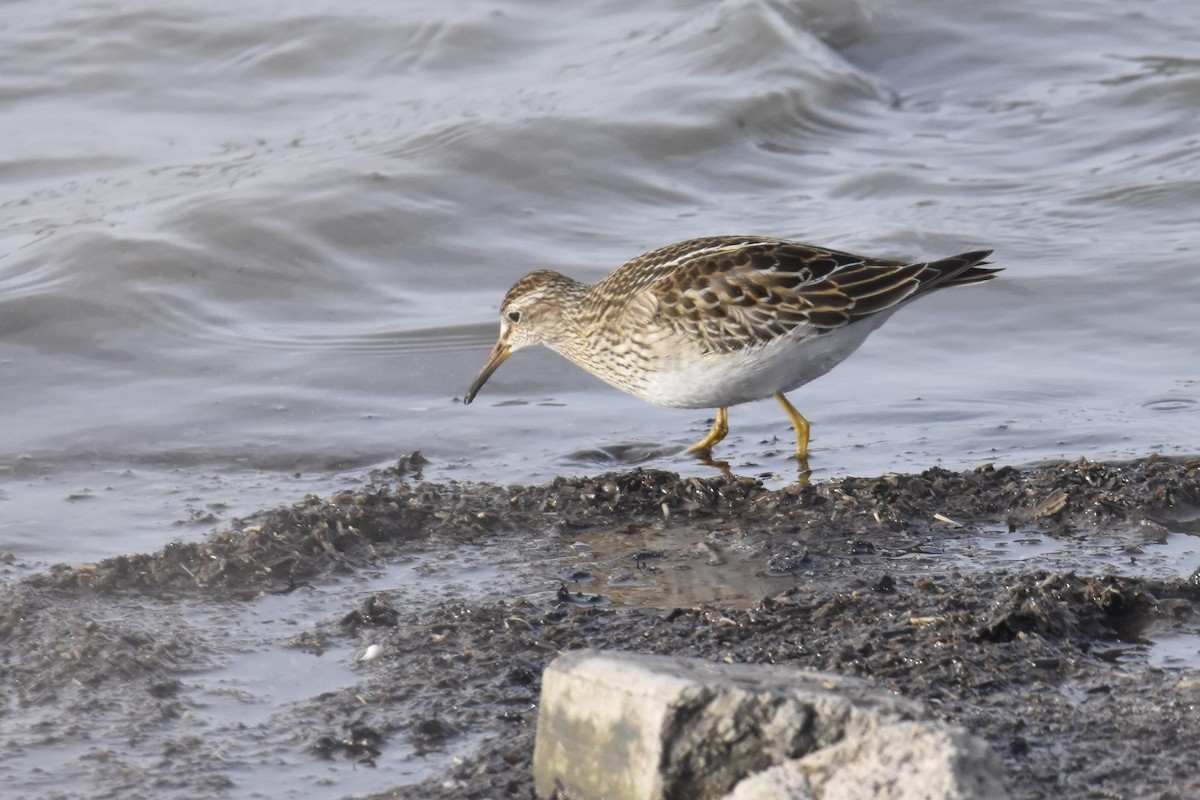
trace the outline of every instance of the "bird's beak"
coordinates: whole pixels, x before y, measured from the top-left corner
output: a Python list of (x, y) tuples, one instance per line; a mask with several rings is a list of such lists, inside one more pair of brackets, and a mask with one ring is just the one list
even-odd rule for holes
[(470, 404), (478, 392), (495, 371), (514, 351), (502, 338), (496, 344), (475, 380), (471, 385), (464, 398), (464, 404)]

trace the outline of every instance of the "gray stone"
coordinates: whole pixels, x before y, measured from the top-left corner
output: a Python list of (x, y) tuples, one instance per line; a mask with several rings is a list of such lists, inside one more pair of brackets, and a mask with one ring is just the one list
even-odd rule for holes
[(929, 800), (936, 799), (1005, 800), (1010, 797), (1003, 781), (1000, 760), (987, 744), (957, 727), (931, 722), (903, 722), (882, 725), (864, 736), (856, 737), (752, 775), (739, 783), (723, 800), (861, 800)]
[[(534, 768), (538, 796), (548, 798), (559, 792), (573, 800), (737, 800), (821, 797), (891, 797), (1006, 798), (996, 758), (985, 745), (960, 731), (921, 719), (928, 715), (919, 705), (852, 678), (774, 666), (716, 664), (693, 659), (576, 650), (555, 660), (544, 672)], [(911, 786), (921, 786), (925, 794), (903, 793)], [(986, 779), (972, 771), (986, 767)]]

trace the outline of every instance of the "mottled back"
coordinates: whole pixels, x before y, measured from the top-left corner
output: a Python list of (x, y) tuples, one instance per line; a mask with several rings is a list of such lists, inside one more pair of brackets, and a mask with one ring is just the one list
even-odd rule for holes
[(976, 251), (932, 262), (908, 264), (899, 261), (869, 258), (806, 244), (762, 237), (711, 237), (674, 244), (645, 254), (623, 265), (589, 290), (589, 299), (626, 298), (621, 305), (604, 304), (610, 313), (627, 319), (633, 329), (680, 336), (698, 343), (706, 352), (723, 353), (764, 345), (799, 328), (802, 336), (819, 334), (895, 308), (906, 301), (936, 288), (990, 280), (996, 270), (979, 267), (991, 251)]

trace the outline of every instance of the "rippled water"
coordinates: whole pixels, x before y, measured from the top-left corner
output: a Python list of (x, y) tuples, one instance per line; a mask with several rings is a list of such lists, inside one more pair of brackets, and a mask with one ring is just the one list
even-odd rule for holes
[[(43, 0), (7, 4), (0, 42), (0, 410), (0, 548), (25, 561), (81, 560), (199, 535), (236, 514), (333, 486), (355, 472), (420, 449), (431, 479), (528, 481), (643, 462), (702, 475), (709, 469), (669, 453), (706, 431), (705, 413), (653, 408), (608, 388), (547, 352), (522, 353), (504, 366), (470, 408), (457, 401), (493, 343), (499, 297), (527, 269), (549, 266), (591, 281), (645, 249), (700, 234), (757, 233), (801, 238), (862, 252), (917, 258), (991, 246), (1004, 275), (989, 285), (941, 293), (898, 315), (848, 362), (792, 398), (813, 421), (816, 476), (1083, 456), (1107, 459), (1200, 451), (1200, 363), (1196, 319), (1200, 280), (1194, 241), (1200, 210), (1200, 44), (1192, 0), (976, 3), (954, 0), (552, 4), (520, 2), (111, 3)], [(731, 435), (721, 452), (741, 472), (788, 475), (789, 425), (772, 402), (733, 408)]]

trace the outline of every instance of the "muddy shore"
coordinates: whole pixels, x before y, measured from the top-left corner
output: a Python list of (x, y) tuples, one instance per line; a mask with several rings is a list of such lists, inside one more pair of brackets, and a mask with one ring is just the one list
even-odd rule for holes
[[(865, 678), (914, 699), (983, 738), (1002, 756), (1013, 796), (1035, 798), (1200, 797), (1200, 576), (1140, 567), (1163, 541), (1200, 537), (1200, 460), (1147, 459), (1125, 464), (1087, 462), (843, 479), (771, 490), (755, 479), (726, 476), (700, 480), (648, 469), (557, 481), (537, 487), (423, 483), (416, 455), (375, 473), (360, 487), (258, 514), (209, 539), (85, 565), (63, 565), (6, 586), (0, 616), (0, 662), (6, 675), (2, 776), (30, 796), (53, 796), (53, 767), (37, 765), (37, 750), (73, 745), (79, 753), (60, 776), (72, 797), (273, 796), (250, 777), (263, 763), (284, 758), (372, 771), (372, 792), (328, 780), (319, 796), (454, 798), (532, 797), (531, 759), (541, 670), (561, 651), (586, 647), (687, 655), (722, 661), (784, 664)], [(262, 651), (278, 648), (319, 658), (352, 651), (333, 686), (234, 724), (197, 723), (212, 700), (203, 676), (229, 656), (222, 648)], [(197, 620), (221, 617), (236, 631), (271, 603), (320, 594), (326, 610), (248, 645)], [(1035, 539), (1082, 551), (1102, 541), (1107, 552), (1066, 571), (1032, 558), (998, 557), (995, 545)], [(1193, 656), (1165, 667), (1147, 656), (1152, 643), (1177, 638)]]

